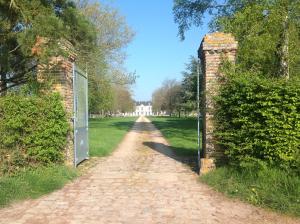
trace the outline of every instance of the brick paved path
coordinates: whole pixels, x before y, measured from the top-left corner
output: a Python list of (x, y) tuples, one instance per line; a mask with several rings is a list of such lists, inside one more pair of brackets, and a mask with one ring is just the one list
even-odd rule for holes
[(124, 223), (133, 224), (137, 223), (147, 224), (155, 223), (170, 224), (174, 223), (183, 224), (212, 224), (216, 223), (237, 224), (254, 224), (274, 223), (283, 224), (300, 222), (271, 213), (237, 201), (230, 200), (211, 190), (205, 185), (198, 182), (198, 176), (191, 169), (172, 154), (162, 136), (146, 118), (139, 118), (132, 131), (127, 134), (124, 140), (115, 152), (111, 156), (104, 158), (84, 176), (69, 184), (62, 189), (39, 199), (22, 202), (5, 209), (0, 210), (0, 223), (26, 223), (30, 224), (41, 223), (65, 224), (72, 223)]

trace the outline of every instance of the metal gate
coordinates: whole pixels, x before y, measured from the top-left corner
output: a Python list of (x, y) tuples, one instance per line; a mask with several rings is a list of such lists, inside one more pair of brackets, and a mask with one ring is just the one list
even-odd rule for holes
[(89, 158), (89, 154), (88, 131), (88, 83), (87, 74), (83, 72), (74, 65), (73, 66), (73, 84), (74, 106), (74, 163), (75, 167), (84, 160)]

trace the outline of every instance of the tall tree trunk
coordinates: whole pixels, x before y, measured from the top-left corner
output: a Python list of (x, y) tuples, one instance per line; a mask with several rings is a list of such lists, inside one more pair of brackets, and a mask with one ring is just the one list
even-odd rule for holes
[(6, 74), (2, 73), (1, 72), (0, 79), (0, 96), (6, 95), (5, 94), (6, 91), (5, 90), (7, 86), (6, 82), (5, 78), (6, 80)]
[(279, 73), (278, 75), (287, 79), (289, 79), (289, 18), (288, 5), (286, 5), (285, 10), (286, 10), (286, 14), (284, 18), (283, 25), (283, 30), (281, 35), (280, 42), (278, 47), (279, 61)]

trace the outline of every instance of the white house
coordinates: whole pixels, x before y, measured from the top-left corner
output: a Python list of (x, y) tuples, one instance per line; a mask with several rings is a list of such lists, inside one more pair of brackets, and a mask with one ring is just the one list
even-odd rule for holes
[(151, 116), (153, 115), (152, 110), (152, 103), (149, 101), (145, 101), (147, 102), (136, 102), (135, 109), (134, 113), (133, 111), (133, 116)]

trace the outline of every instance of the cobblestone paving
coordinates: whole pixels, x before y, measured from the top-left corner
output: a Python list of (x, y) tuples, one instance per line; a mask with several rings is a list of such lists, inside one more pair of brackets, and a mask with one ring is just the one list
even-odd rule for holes
[(198, 182), (198, 175), (185, 162), (174, 156), (168, 147), (168, 143), (146, 118), (140, 117), (136, 123), (132, 131), (128, 133), (116, 151), (109, 157), (101, 159), (99, 163), (84, 175), (60, 190), (36, 200), (31, 200), (15, 204), (10, 207), (0, 210), (0, 223), (11, 223), (15, 224), (24, 223), (32, 224), (39, 223), (67, 224), (72, 223), (125, 223), (132, 224), (139, 223), (146, 224), (150, 223), (173, 224), (213, 224), (217, 223), (236, 224), (264, 224), (268, 223), (293, 224), (300, 221), (278, 215), (240, 202), (228, 199), (213, 191), (205, 185)]

